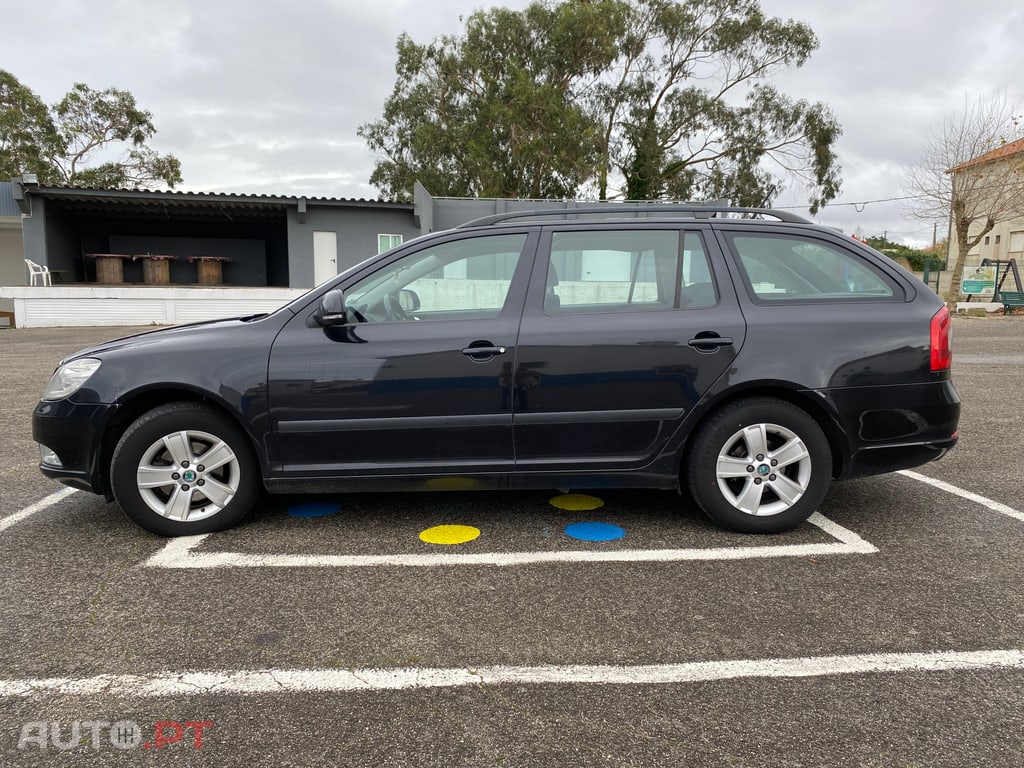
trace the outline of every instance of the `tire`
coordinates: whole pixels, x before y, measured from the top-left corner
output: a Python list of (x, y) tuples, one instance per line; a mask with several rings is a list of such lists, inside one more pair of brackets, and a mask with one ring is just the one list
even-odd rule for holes
[(258, 465), (248, 439), (240, 427), (225, 414), (197, 403), (177, 402), (160, 406), (142, 415), (124, 432), (113, 453), (110, 472), (111, 487), (116, 500), (128, 517), (147, 530), (162, 536), (181, 536), (208, 533), (229, 528), (237, 524), (249, 513), (257, 498), (260, 486)]
[(686, 469), (686, 481), (692, 495), (702, 511), (721, 526), (744, 533), (777, 533), (792, 529), (809, 518), (824, 498), (831, 480), (832, 463), (831, 450), (825, 434), (813, 417), (789, 402), (763, 397), (739, 400), (724, 407), (701, 426), (694, 437)]

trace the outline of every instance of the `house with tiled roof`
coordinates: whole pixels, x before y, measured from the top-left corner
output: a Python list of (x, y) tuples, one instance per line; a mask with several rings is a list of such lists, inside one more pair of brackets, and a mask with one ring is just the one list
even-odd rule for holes
[[(1020, 266), (1024, 268), (1024, 215), (1007, 220), (997, 221), (995, 225), (969, 253), (965, 266), (972, 267), (979, 265), (985, 258), (994, 261), (1005, 261), (1015, 259)], [(1018, 178), (1020, 185), (1024, 189), (1024, 137), (998, 147), (951, 168), (948, 172), (956, 178), (957, 174), (972, 174), (997, 175), (1005, 173), (1007, 164)], [(979, 219), (972, 224), (969, 235), (972, 237), (983, 229), (986, 221)], [(954, 231), (951, 220), (950, 233)]]

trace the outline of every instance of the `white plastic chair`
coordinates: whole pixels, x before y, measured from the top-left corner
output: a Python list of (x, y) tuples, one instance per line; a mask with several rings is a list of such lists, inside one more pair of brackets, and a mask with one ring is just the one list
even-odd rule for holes
[[(52, 278), (48, 267), (36, 263), (26, 258), (25, 263), (29, 273), (29, 285), (33, 286), (37, 285), (52, 286)], [(39, 281), (37, 284), (37, 277)]]

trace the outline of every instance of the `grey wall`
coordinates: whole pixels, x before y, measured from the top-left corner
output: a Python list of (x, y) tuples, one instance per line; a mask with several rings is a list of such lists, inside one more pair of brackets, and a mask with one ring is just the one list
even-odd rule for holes
[(22, 226), (24, 253), (24, 257), (40, 264), (47, 265), (46, 234), (45, 228), (46, 216), (46, 200), (34, 196), (29, 199), (31, 213), (22, 219)]
[(293, 208), (288, 213), (288, 262), (291, 288), (308, 288), (314, 286), (313, 231), (332, 231), (337, 233), (338, 260), (337, 265), (339, 273), (376, 254), (378, 234), (401, 234), (406, 242), (420, 234), (411, 209), (383, 209), (368, 207), (319, 206), (309, 202), (304, 222), (299, 223), (297, 210)]
[(499, 199), (479, 199), (433, 198), (433, 231), (439, 231), (455, 227), (477, 218), (499, 213), (548, 209), (569, 209), (578, 207), (577, 203), (570, 201), (550, 201)]

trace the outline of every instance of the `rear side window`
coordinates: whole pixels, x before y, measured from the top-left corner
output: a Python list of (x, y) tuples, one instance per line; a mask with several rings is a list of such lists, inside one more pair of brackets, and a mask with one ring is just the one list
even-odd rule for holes
[(582, 232), (556, 232), (552, 234), (551, 253), (546, 283), (544, 309), (547, 314), (598, 312), (630, 312), (715, 306), (717, 300), (703, 243), (699, 233), (674, 230), (602, 230)]
[(765, 302), (869, 299), (882, 300), (897, 296), (897, 287), (890, 278), (856, 255), (824, 241), (788, 236), (726, 233), (743, 269), (749, 289), (756, 298)]

